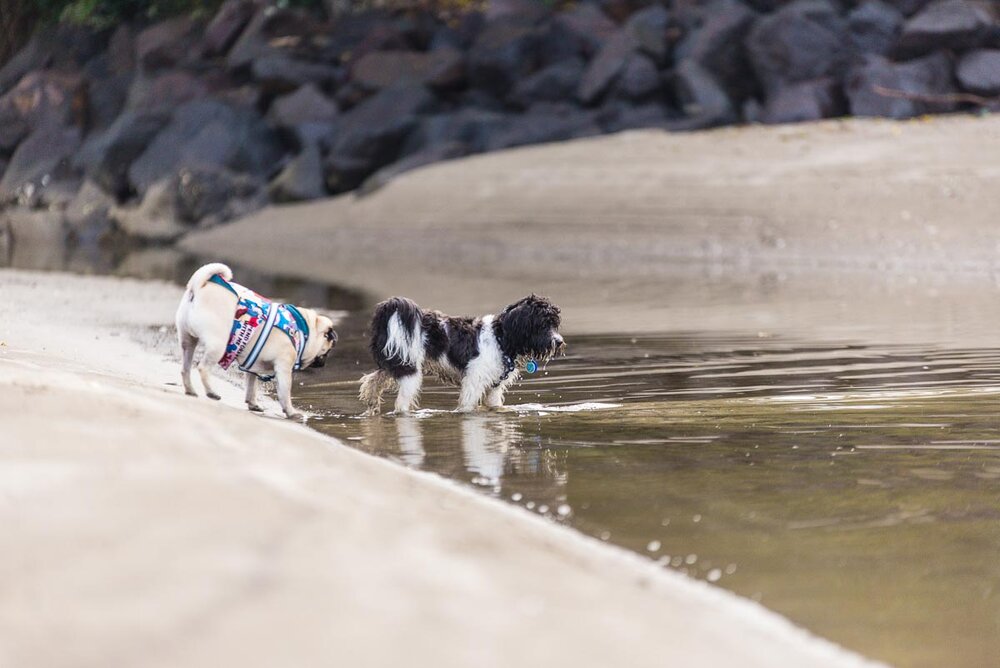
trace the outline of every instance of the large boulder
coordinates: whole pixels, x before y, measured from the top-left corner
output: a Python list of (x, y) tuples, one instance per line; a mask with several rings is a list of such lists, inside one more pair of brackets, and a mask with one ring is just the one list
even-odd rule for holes
[(1000, 96), (1000, 49), (981, 49), (966, 53), (958, 63), (956, 70), (956, 76), (963, 90), (985, 96)]
[(606, 40), (596, 55), (589, 63), (577, 87), (577, 95), (580, 101), (586, 104), (593, 104), (604, 94), (619, 75), (629, 58), (637, 50), (637, 43), (633, 35), (629, 31), (622, 29)]
[(673, 81), (676, 99), (680, 102), (685, 118), (672, 122), (670, 127), (679, 130), (695, 130), (733, 123), (738, 120), (738, 115), (731, 99), (716, 79), (704, 68), (693, 60), (689, 59), (681, 62), (674, 70)]
[(865, 0), (848, 13), (848, 21), (852, 45), (858, 53), (868, 53), (887, 56), (893, 48), (903, 25), (904, 17), (898, 9), (880, 0)]
[(847, 110), (847, 104), (840, 86), (832, 77), (818, 80), (789, 85), (768, 98), (762, 112), (761, 121), (770, 124), (812, 121), (843, 115)]
[(607, 39), (611, 37), (617, 29), (617, 25), (594, 4), (590, 3), (580, 3), (565, 11), (561, 11), (554, 17), (553, 22), (562, 27), (580, 53), (586, 56), (590, 56), (596, 53)]
[(242, 31), (239, 37), (229, 50), (226, 59), (227, 66), (232, 69), (244, 69), (256, 60), (266, 56), (283, 55), (284, 51), (279, 45), (290, 40), (300, 39), (311, 34), (315, 27), (315, 19), (304, 12), (291, 9), (281, 9), (270, 6), (260, 7)]
[(674, 60), (678, 62), (691, 59), (715, 77), (734, 98), (742, 99), (756, 92), (756, 84), (744, 45), (744, 41), (757, 15), (738, 0), (714, 0), (694, 11), (683, 38), (678, 42), (674, 51)]
[(510, 117), (505, 127), (487, 138), (486, 149), (491, 151), (525, 145), (567, 140), (601, 134), (601, 129), (593, 112), (580, 109), (572, 105), (539, 104), (522, 114)]
[(205, 167), (222, 167), (266, 179), (282, 157), (284, 148), (275, 132), (253, 111), (237, 108), (211, 100), (197, 100), (186, 104), (177, 109), (171, 121), (153, 140), (148, 147), (130, 167), (128, 173), (130, 182), (138, 192), (143, 192), (155, 182), (184, 168)]
[(790, 84), (829, 76), (842, 77), (850, 61), (852, 53), (847, 21), (828, 0), (797, 0), (773, 13), (759, 18), (752, 27), (746, 42), (751, 61), (758, 78), (768, 94)]
[(433, 111), (437, 100), (424, 86), (412, 85), (384, 89), (342, 115), (338, 121), (327, 159), (327, 182), (330, 189), (337, 192), (353, 188), (376, 169), (396, 160), (403, 144), (409, 134), (417, 125), (419, 115)]
[(631, 15), (624, 26), (624, 30), (632, 35), (638, 48), (659, 63), (665, 62), (669, 49), (668, 33), (670, 25), (670, 14), (662, 5), (654, 4)]
[(509, 91), (516, 82), (535, 71), (539, 63), (540, 34), (533, 22), (520, 20), (515, 17), (510, 17), (491, 22), (480, 34), (468, 52), (468, 73), (470, 82), (475, 86), (484, 89), (502, 97)]
[(127, 111), (122, 114), (104, 131), (90, 136), (75, 156), (73, 162), (75, 167), (85, 173), (87, 177), (106, 191), (118, 197), (125, 197), (129, 189), (128, 170), (134, 160), (145, 151), (150, 142), (163, 128), (169, 120), (169, 114), (162, 112), (143, 112)]
[(253, 61), (251, 70), (254, 78), (266, 92), (277, 94), (287, 93), (307, 84), (311, 83), (322, 86), (328, 86), (336, 82), (339, 74), (337, 68), (324, 64), (305, 61), (278, 54), (260, 57)]
[(234, 173), (222, 168), (182, 168), (178, 172), (163, 177), (150, 185), (138, 206), (113, 208), (111, 214), (119, 227), (128, 235), (149, 242), (159, 243), (172, 241), (198, 225), (204, 226), (221, 222), (249, 213), (264, 205), (259, 182), (248, 176)]
[(388, 87), (407, 84), (422, 84), (433, 88), (444, 89), (457, 87), (463, 83), (465, 76), (465, 66), (463, 54), (455, 49), (449, 48), (441, 48), (428, 52), (404, 51), (383, 51), (368, 53), (355, 62), (352, 69), (352, 80), (367, 90), (380, 90)]
[(311, 200), (325, 196), (324, 170), (319, 148), (316, 144), (307, 144), (299, 154), (291, 161), (285, 167), (269, 185), (268, 192), (272, 201), (281, 203)]
[(43, 270), (59, 270), (64, 268), (69, 234), (62, 212), (55, 210), (32, 210), (19, 207), (7, 207), (0, 210), (0, 237), (7, 237), (7, 242), (0, 241), (0, 260), (5, 245), (9, 254), (7, 261), (18, 267)]
[(294, 92), (274, 100), (268, 112), (268, 117), (275, 126), (293, 129), (305, 124), (318, 123), (330, 124), (339, 114), (339, 109), (336, 102), (326, 96), (314, 84), (307, 84)]
[(959, 50), (975, 48), (983, 44), (998, 28), (996, 5), (972, 0), (936, 0), (905, 22), (896, 47), (896, 53), (905, 56), (924, 54), (941, 49), (954, 49)]
[(207, 26), (202, 37), (202, 53), (207, 56), (218, 56), (226, 53), (252, 18), (255, 11), (254, 3), (248, 0), (226, 0), (219, 9)]
[(640, 102), (649, 98), (660, 91), (663, 87), (661, 75), (655, 64), (649, 57), (642, 53), (633, 53), (627, 61), (616, 84), (616, 91), (623, 97), (636, 102)]
[(419, 125), (410, 135), (403, 149), (403, 154), (408, 155), (420, 152), (426, 152), (436, 145), (459, 143), (468, 147), (469, 154), (485, 151), (490, 137), (506, 129), (510, 122), (511, 116), (495, 111), (466, 107), (449, 113), (430, 115), (421, 119)]
[(572, 101), (586, 66), (581, 58), (571, 58), (556, 63), (518, 81), (510, 93), (508, 100), (520, 108), (526, 108), (538, 102), (549, 102)]
[(956, 108), (956, 102), (950, 97), (955, 91), (950, 60), (944, 53), (939, 52), (923, 58), (903, 63), (895, 63), (883, 57), (872, 55), (866, 56), (864, 62), (849, 74), (845, 86), (851, 114), (858, 116), (877, 116), (901, 119), (925, 114), (952, 111)]
[(25, 140), (20, 143), (0, 181), (0, 203), (18, 200), (34, 202), (40, 190), (57, 181), (72, 177), (71, 159), (81, 144), (81, 133), (80, 128), (49, 123), (34, 130)]
[(80, 246), (91, 247), (100, 245), (114, 236), (117, 227), (110, 214), (116, 202), (101, 187), (89, 180), (85, 180), (64, 211), (65, 221), (75, 242)]
[(135, 39), (136, 58), (143, 70), (150, 72), (174, 66), (191, 58), (197, 39), (200, 24), (187, 16), (180, 16), (152, 25), (138, 34)]
[(190, 101), (203, 98), (210, 93), (209, 85), (201, 78), (185, 70), (169, 70), (158, 74), (138, 76), (132, 81), (128, 91), (125, 107), (133, 111), (170, 111)]
[(87, 82), (80, 74), (46, 70), (30, 72), (11, 90), (0, 99), (0, 117), (7, 118), (8, 122), (16, 117), (31, 131), (47, 124), (84, 127), (87, 113)]

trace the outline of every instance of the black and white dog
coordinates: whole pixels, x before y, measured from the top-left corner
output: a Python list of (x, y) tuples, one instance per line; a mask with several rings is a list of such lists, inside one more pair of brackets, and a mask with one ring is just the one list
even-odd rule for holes
[(437, 311), (425, 311), (409, 299), (394, 297), (376, 305), (371, 325), (370, 350), (378, 369), (362, 377), (359, 399), (367, 406), (366, 415), (379, 414), (383, 393), (394, 386), (398, 388), (394, 411), (405, 414), (415, 407), (425, 373), (433, 374), (444, 382), (460, 386), (459, 412), (473, 411), (484, 399), (488, 409), (503, 406), (504, 393), (520, 376), (519, 366), (527, 365), (530, 371), (539, 361), (545, 362), (564, 349), (565, 343), (558, 330), (561, 322), (560, 310), (546, 298), (530, 295), (506, 307), (501, 313), (474, 318), (451, 317)]

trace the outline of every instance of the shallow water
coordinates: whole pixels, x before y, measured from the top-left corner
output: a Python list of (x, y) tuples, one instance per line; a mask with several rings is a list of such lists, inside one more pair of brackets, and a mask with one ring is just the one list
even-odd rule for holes
[[(235, 267), (240, 280), (264, 293), (307, 305), (325, 305), (348, 313), (338, 327), (340, 342), (327, 368), (298, 376), (296, 404), (317, 414), (310, 425), (359, 449), (468, 483), (478, 490), (649, 557), (660, 564), (755, 599), (801, 625), (861, 653), (902, 666), (996, 666), (1000, 646), (1000, 350), (975, 346), (990, 339), (996, 314), (979, 306), (996, 302), (992, 288), (960, 302), (945, 294), (891, 293), (871, 311), (885, 311), (888, 328), (871, 316), (865, 329), (853, 303), (838, 302), (843, 328), (781, 329), (782, 321), (820, 321), (831, 304), (789, 300), (769, 281), (740, 303), (728, 304), (731, 287), (700, 278), (692, 284), (706, 292), (678, 305), (679, 293), (628, 291), (628, 297), (658, 307), (653, 319), (622, 321), (635, 305), (608, 319), (611, 306), (620, 306), (622, 288), (595, 297), (587, 332), (606, 321), (647, 333), (653, 320), (719, 322), (715, 328), (668, 334), (579, 334), (571, 327), (577, 312), (567, 312), (568, 355), (526, 379), (508, 395), (508, 409), (500, 413), (452, 414), (458, 393), (427, 380), (420, 412), (410, 417), (358, 418), (357, 379), (371, 368), (362, 335), (373, 299), (364, 292), (277, 278)], [(164, 278), (182, 283), (199, 262), (170, 251), (151, 251), (109, 266), (58, 263), (43, 268)], [(767, 333), (734, 326), (754, 319), (768, 324)], [(906, 305), (908, 320), (892, 307)], [(839, 287), (822, 284), (823, 295)]]
[(569, 336), (569, 355), (525, 380), (509, 396), (507, 411), (463, 416), (451, 413), (457, 392), (428, 381), (420, 412), (410, 417), (357, 418), (356, 380), (369, 366), (362, 344), (360, 315), (343, 322), (340, 346), (332, 368), (302, 378), (296, 401), (321, 415), (310, 424), (364, 451), (469, 483), (484, 492), (645, 555), (664, 565), (756, 599), (805, 627), (870, 656), (902, 666), (993, 666), (1000, 650), (1000, 351), (910, 346), (816, 345), (784, 338), (696, 333), (666, 336)]

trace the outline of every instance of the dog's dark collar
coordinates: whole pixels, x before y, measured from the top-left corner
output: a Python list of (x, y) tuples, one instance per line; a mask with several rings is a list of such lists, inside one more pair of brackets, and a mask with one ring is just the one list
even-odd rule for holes
[(504, 366), (504, 370), (501, 376), (493, 385), (494, 388), (498, 387), (514, 372), (516, 365), (513, 357), (507, 353), (504, 347), (503, 340), (499, 327), (494, 326), (494, 334), (498, 347), (502, 354), (502, 359)]

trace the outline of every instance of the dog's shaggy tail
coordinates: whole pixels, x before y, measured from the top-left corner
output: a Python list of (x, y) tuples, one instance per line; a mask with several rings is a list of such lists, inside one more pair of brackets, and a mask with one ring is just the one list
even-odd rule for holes
[(364, 375), (360, 380), (359, 400), (366, 406), (365, 416), (373, 416), (380, 413), (382, 401), (382, 396), (386, 390), (390, 390), (397, 384), (391, 373), (385, 370), (380, 369), (374, 372)]
[(203, 266), (194, 272), (187, 284), (187, 291), (193, 295), (208, 282), (211, 277), (218, 274), (226, 281), (232, 281), (232, 270), (226, 265), (222, 263), (210, 263)]
[(393, 297), (377, 305), (374, 312), (371, 327), (370, 351), (379, 369), (407, 372), (421, 367), (424, 355), (424, 346), (422, 326), (423, 314), (419, 306), (409, 299)]

